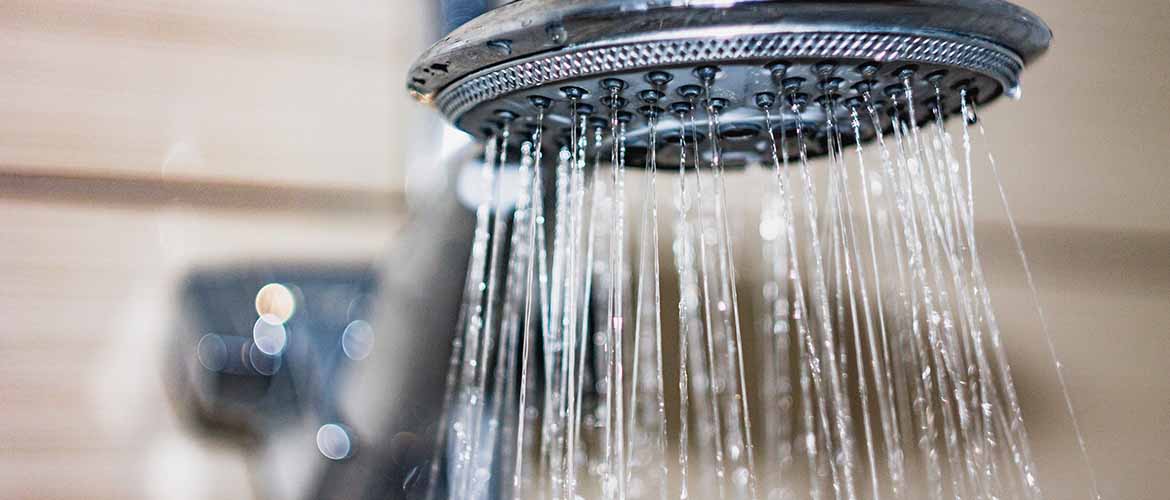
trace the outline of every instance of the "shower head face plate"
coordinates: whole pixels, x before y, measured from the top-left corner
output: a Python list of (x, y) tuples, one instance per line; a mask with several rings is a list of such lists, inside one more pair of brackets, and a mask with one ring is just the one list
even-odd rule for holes
[[(829, 1), (807, 2), (693, 0), (685, 6), (662, 0), (592, 0), (586, 1), (522, 0), (483, 14), (436, 44), (412, 68), (408, 87), (418, 100), (435, 104), (454, 125), (482, 139), (508, 121), (514, 132), (534, 127), (537, 113), (533, 97), (547, 99), (545, 137), (564, 141), (573, 125), (572, 110), (595, 117), (587, 127), (604, 126), (617, 111), (625, 119), (629, 146), (648, 147), (650, 116), (656, 111), (658, 145), (703, 139), (710, 134), (707, 109), (715, 109), (724, 165), (746, 164), (770, 153), (763, 107), (768, 107), (778, 141), (782, 133), (795, 148), (796, 125), (801, 124), (810, 157), (828, 153), (825, 137), (835, 129), (846, 145), (854, 141), (852, 111), (861, 111), (858, 126), (863, 143), (888, 130), (877, 130), (865, 112), (869, 107), (922, 121), (933, 120), (936, 105), (943, 116), (958, 113), (962, 90), (981, 104), (1017, 91), (1023, 65), (1046, 51), (1052, 33), (1035, 15), (1000, 0)], [(677, 163), (678, 148), (659, 148), (658, 165)]]

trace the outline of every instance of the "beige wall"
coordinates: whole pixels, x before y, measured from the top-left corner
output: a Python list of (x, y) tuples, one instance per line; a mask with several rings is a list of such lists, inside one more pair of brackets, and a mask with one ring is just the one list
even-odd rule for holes
[(172, 297), (177, 280), (189, 267), (219, 262), (305, 260), (374, 260), (384, 252), (402, 208), (404, 140), (398, 120), (408, 100), (400, 90), (400, 74), (417, 48), (423, 22), (408, 13), (391, 14), (397, 1), (297, 2), (273, 1), (126, 1), (16, 0), (0, 4), (0, 277), (0, 499), (246, 499), (254, 493), (243, 456), (234, 449), (195, 439), (171, 412), (162, 381), (164, 341), (171, 332)]
[[(1066, 368), (1077, 410), (1107, 499), (1164, 499), (1170, 480), (1170, 384), (1170, 178), (1164, 174), (1170, 165), (1170, 131), (1165, 124), (1170, 112), (1170, 2), (1135, 0), (1104, 2), (1086, 1), (1020, 0), (1048, 21), (1056, 34), (1051, 52), (1024, 75), (1024, 100), (998, 105), (984, 114), (993, 133), (1005, 183), (1029, 251), (1054, 338)], [(1027, 313), (1028, 296), (1012, 259), (1006, 231), (988, 231), (990, 243), (1003, 250), (990, 260), (1002, 269), (1004, 287), (995, 294), (1008, 326), (1019, 332), (1011, 343), (1032, 432), (1041, 458), (1041, 472), (1055, 498), (1076, 498), (1086, 474), (1076, 461), (1067, 419), (1042, 342), (1037, 341), (1035, 316)], [(994, 200), (993, 190), (986, 189), (984, 199)]]

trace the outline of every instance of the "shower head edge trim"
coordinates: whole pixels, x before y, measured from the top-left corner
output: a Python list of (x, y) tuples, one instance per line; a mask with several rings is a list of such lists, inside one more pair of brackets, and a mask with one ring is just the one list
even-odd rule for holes
[(515, 60), (629, 37), (652, 36), (696, 27), (733, 30), (752, 25), (766, 25), (776, 33), (796, 31), (897, 32), (910, 34), (947, 33), (1000, 45), (1015, 53), (1026, 64), (1046, 52), (1053, 33), (1036, 14), (1004, 0), (907, 0), (896, 2), (880, 2), (851, 0), (791, 1), (764, 0), (742, 1), (728, 5), (726, 1), (690, 0), (685, 7), (668, 0), (521, 0), (494, 9), (464, 24), (425, 51), (408, 72), (407, 87), (417, 100), (430, 104), (443, 89), (471, 74)]

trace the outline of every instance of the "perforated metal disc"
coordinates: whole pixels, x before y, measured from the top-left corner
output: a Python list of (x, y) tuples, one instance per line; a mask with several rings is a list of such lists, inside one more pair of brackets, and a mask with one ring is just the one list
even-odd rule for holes
[[(633, 147), (648, 146), (647, 109), (661, 108), (657, 124), (660, 145), (677, 138), (693, 115), (672, 113), (693, 103), (695, 126), (686, 137), (709, 135), (705, 110), (708, 96), (718, 105), (718, 132), (727, 164), (745, 163), (768, 151), (761, 105), (771, 93), (773, 125), (792, 135), (797, 124), (803, 124), (811, 155), (823, 154), (829, 114), (842, 127), (845, 142), (851, 141), (850, 110), (871, 104), (890, 111), (889, 95), (901, 92), (897, 111), (921, 121), (931, 120), (934, 105), (945, 115), (957, 113), (959, 88), (983, 103), (1016, 90), (1023, 65), (1043, 53), (1052, 37), (1048, 27), (1032, 13), (1000, 0), (828, 1), (817, 2), (749, 1), (730, 4), (725, 1), (520, 0), (473, 19), (431, 48), (412, 68), (407, 86), (420, 101), (433, 104), (458, 127), (481, 138), (511, 117), (510, 126), (519, 131), (529, 128), (537, 113), (533, 97), (549, 99), (545, 122), (547, 137), (563, 140), (571, 126), (570, 107), (574, 99), (580, 112), (592, 111), (597, 127), (612, 117), (612, 85), (620, 80), (620, 108)], [(878, 134), (867, 114), (859, 123), (863, 142)], [(659, 162), (670, 164), (678, 148), (661, 148)]]

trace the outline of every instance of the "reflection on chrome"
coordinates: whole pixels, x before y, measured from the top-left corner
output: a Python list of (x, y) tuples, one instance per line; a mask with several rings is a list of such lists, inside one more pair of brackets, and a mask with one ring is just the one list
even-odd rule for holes
[(272, 323), (272, 315), (263, 315), (257, 319), (253, 327), (253, 340), (258, 349), (263, 353), (272, 356), (277, 356), (283, 351), (287, 343), (287, 331), (285, 327), (282, 323)]
[(227, 345), (220, 336), (213, 333), (208, 333), (201, 338), (198, 343), (196, 352), (197, 358), (201, 365), (208, 370), (216, 372), (223, 370), (227, 362)]
[(258, 345), (254, 343), (249, 346), (247, 351), (249, 365), (258, 373), (262, 375), (274, 375), (280, 368), (282, 364), (282, 358), (279, 354), (275, 355), (270, 355), (266, 353)]
[(373, 347), (374, 339), (374, 332), (372, 326), (367, 322), (363, 320), (354, 320), (347, 325), (341, 337), (341, 343), (342, 349), (346, 356), (352, 360), (359, 361), (368, 357)]
[(284, 324), (294, 313), (296, 309), (296, 300), (291, 290), (283, 284), (277, 283), (268, 283), (259, 290), (255, 299), (255, 306), (257, 314), (271, 323), (278, 324)]
[(342, 460), (350, 456), (352, 449), (352, 445), (348, 431), (340, 425), (331, 423), (320, 426), (316, 436), (317, 447), (322, 455), (332, 460)]

